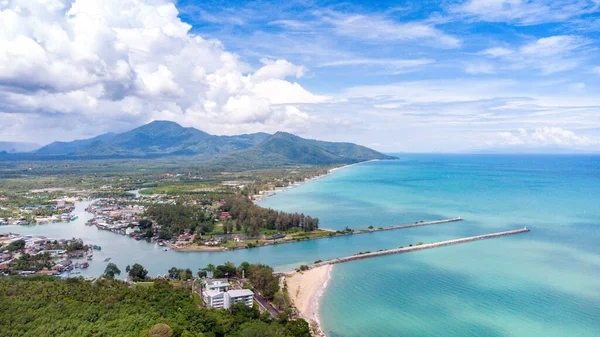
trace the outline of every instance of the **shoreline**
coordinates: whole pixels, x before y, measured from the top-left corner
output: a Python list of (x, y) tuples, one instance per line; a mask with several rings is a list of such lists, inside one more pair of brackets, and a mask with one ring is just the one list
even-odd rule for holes
[(297, 271), (286, 274), (286, 281), (288, 289), (288, 293), (293, 304), (298, 311), (299, 316), (308, 322), (314, 335), (319, 336), (326, 336), (321, 323), (319, 315), (319, 310), (322, 298), (330, 281), (333, 269), (333, 265), (323, 265), (304, 271)]
[(254, 204), (258, 204), (266, 198), (271, 197), (279, 193), (284, 192), (289, 189), (295, 188), (303, 185), (309, 182), (320, 179), (329, 175), (336, 171), (353, 166), (381, 160), (382, 159), (374, 159), (351, 164), (344, 165), (330, 169), (324, 174), (309, 178), (301, 182), (296, 182), (285, 187), (277, 187), (269, 190), (259, 191), (259, 193), (254, 196), (252, 201)]

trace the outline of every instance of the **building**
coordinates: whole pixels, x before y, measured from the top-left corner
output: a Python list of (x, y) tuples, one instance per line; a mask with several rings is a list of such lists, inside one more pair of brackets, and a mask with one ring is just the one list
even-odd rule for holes
[(220, 309), (229, 309), (233, 304), (241, 302), (250, 307), (253, 305), (253, 293), (250, 289), (229, 290), (230, 285), (226, 279), (217, 279), (215, 280), (210, 280), (206, 282), (202, 294), (203, 299), (208, 307)]
[(215, 290), (221, 292), (225, 292), (229, 290), (230, 286), (230, 285), (227, 279), (214, 279), (212, 280), (208, 280), (205, 282), (204, 289), (207, 291), (211, 291)]
[(225, 300), (225, 304), (228, 309), (233, 304), (241, 302), (250, 307), (253, 305), (253, 292), (248, 289), (241, 289), (239, 290), (230, 290), (226, 293)]
[(250, 307), (253, 305), (253, 292), (248, 289), (241, 289), (239, 290), (231, 290), (223, 292), (216, 290), (209, 290), (203, 292), (203, 297), (204, 301), (208, 307), (220, 309), (229, 309), (233, 304), (241, 302)]
[(227, 292), (223, 292), (216, 290), (208, 290), (203, 292), (203, 295), (204, 301), (208, 307), (213, 308), (221, 309), (225, 308), (225, 299)]

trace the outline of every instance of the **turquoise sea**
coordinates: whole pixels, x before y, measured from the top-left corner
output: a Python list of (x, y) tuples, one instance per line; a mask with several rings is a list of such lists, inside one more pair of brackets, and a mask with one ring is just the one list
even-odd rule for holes
[[(329, 336), (600, 336), (600, 156), (399, 155), (400, 160), (374, 162), (348, 167), (319, 180), (285, 192), (264, 201), (261, 205), (289, 211), (301, 211), (321, 218), (323, 226), (336, 229), (398, 224), (424, 220), (462, 216), (466, 221), (455, 223), (399, 230), (371, 236), (380, 249), (519, 228), (526, 226), (531, 229), (530, 233), (398, 255), (394, 255), (336, 265), (320, 308), (321, 321)], [(359, 252), (362, 247), (347, 245), (347, 254)], [(345, 243), (336, 241), (330, 243), (337, 246)]]
[(165, 274), (171, 266), (196, 269), (211, 263), (250, 261), (269, 264), (282, 271), (290, 270), (302, 264), (369, 251), (443, 240), (525, 227), (532, 229), (529, 233), (336, 265), (320, 308), (321, 321), (329, 336), (600, 336), (600, 156), (399, 155), (400, 160), (363, 163), (338, 170), (327, 176), (265, 199), (261, 204), (267, 207), (319, 216), (322, 227), (336, 229), (373, 227), (460, 216), (466, 221), (460, 222), (220, 253), (193, 253), (165, 252), (157, 245), (84, 226), (88, 215), (83, 212), (86, 203), (77, 203), (78, 220), (70, 223), (33, 226), (1, 226), (0, 231), (44, 235), (56, 238), (79, 237), (102, 246), (88, 269), (81, 272), (85, 276), (102, 274), (108, 257), (123, 270), (127, 264), (142, 263), (152, 275)]

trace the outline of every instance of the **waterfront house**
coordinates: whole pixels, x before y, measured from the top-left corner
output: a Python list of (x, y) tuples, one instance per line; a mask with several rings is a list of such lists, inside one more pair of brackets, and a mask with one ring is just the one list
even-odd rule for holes
[(60, 273), (56, 270), (52, 270), (45, 269), (38, 271), (37, 274), (46, 275), (50, 275), (52, 276), (57, 275)]

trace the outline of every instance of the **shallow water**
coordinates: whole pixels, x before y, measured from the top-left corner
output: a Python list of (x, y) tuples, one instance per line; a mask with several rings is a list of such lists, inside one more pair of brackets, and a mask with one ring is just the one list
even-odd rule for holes
[(290, 211), (301, 211), (321, 218), (322, 227), (337, 228), (388, 225), (459, 216), (466, 218), (463, 222), (399, 230), (374, 237), (385, 248), (419, 242), (428, 242), (524, 227), (533, 229), (530, 233), (336, 265), (320, 311), (325, 330), (332, 336), (600, 336), (600, 331), (600, 188), (600, 157), (576, 156), (481, 156), (409, 155), (397, 161), (375, 162), (349, 167), (319, 180), (266, 199), (262, 205)]
[(322, 300), (320, 314), (325, 330), (333, 336), (600, 336), (600, 310), (600, 157), (572, 156), (496, 156), (402, 155), (400, 160), (365, 163), (336, 171), (330, 175), (265, 199), (261, 204), (267, 207), (317, 216), (321, 219), (321, 227), (334, 229), (374, 227), (461, 216), (466, 220), (461, 222), (227, 252), (203, 253), (164, 252), (159, 246), (83, 225), (90, 215), (83, 212), (86, 203), (77, 203), (78, 220), (70, 223), (29, 226), (1, 226), (0, 231), (42, 235), (55, 238), (82, 237), (86, 242), (102, 245), (90, 266), (82, 275), (99, 276), (106, 266), (104, 259), (108, 257), (124, 271), (127, 264), (142, 263), (152, 275), (165, 274), (170, 267), (191, 268), (195, 271), (209, 263), (217, 264), (226, 261), (270, 264), (278, 270), (291, 270), (300, 264), (370, 251), (526, 227), (533, 229), (530, 233), (336, 265), (328, 288)]

